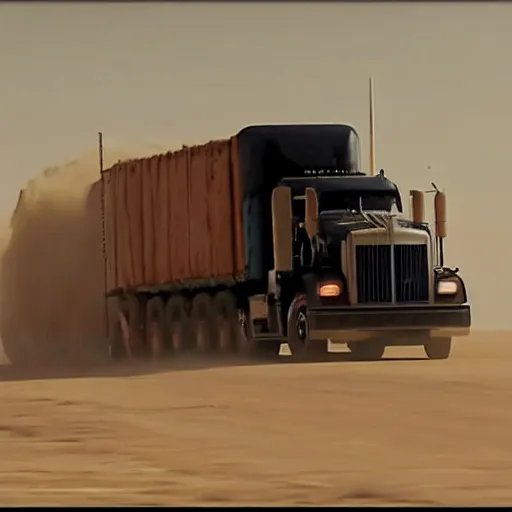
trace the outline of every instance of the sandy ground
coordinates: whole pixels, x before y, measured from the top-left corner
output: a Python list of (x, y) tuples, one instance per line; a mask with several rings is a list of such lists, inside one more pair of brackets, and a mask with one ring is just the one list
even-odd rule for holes
[(388, 349), (387, 360), (373, 363), (337, 362), (224, 367), (133, 365), (99, 368), (83, 373), (69, 369), (58, 372), (21, 373), (8, 366), (0, 367), (0, 504), (209, 504), (504, 505), (512, 503), (512, 334), (480, 334), (458, 342), (449, 361), (424, 361), (421, 348)]

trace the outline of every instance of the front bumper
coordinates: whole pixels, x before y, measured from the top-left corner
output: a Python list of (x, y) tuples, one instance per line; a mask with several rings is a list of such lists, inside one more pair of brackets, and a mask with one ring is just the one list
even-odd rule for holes
[(412, 333), (433, 338), (459, 336), (464, 336), (469, 334), (471, 323), (470, 305), (445, 306), (433, 305), (415, 305), (413, 306), (377, 306), (355, 307), (327, 307), (309, 308), (308, 313), (310, 335), (311, 339), (329, 339), (335, 342), (352, 342), (392, 335), (397, 338), (409, 339), (409, 344), (414, 344)]

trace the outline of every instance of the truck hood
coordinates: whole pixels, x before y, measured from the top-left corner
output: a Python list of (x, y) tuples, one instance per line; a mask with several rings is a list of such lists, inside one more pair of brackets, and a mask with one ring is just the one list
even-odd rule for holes
[[(326, 240), (328, 244), (333, 243), (338, 243), (346, 239), (349, 233), (357, 230), (373, 228), (376, 227), (367, 221), (359, 212), (330, 212), (319, 216), (319, 231), (321, 236)], [(398, 223), (400, 227), (404, 227), (423, 230), (428, 232), (428, 224), (423, 224), (415, 223), (406, 219), (399, 218)]]

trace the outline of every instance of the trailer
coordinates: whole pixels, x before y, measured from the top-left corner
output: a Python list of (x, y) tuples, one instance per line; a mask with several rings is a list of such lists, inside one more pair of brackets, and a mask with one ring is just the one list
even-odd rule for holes
[(163, 356), (184, 353), (218, 353), (260, 357), (277, 357), (282, 343), (287, 343), (294, 359), (305, 360), (327, 352), (328, 342), (346, 343), (356, 358), (364, 360), (380, 359), (388, 345), (422, 345), (430, 359), (444, 359), (450, 355), (452, 337), (469, 335), (471, 317), (465, 285), (456, 268), (444, 266), (443, 243), (446, 233), (446, 196), (437, 190), (435, 233), (424, 220), (424, 193), (411, 190), (413, 219), (403, 217), (403, 201), (398, 187), (381, 172), (374, 176), (373, 167), (368, 175), (361, 171), (359, 136), (354, 128), (344, 124), (248, 126), (232, 137), (147, 158), (120, 162), (101, 173), (103, 238), (106, 294), (109, 302), (109, 346), (112, 357)]

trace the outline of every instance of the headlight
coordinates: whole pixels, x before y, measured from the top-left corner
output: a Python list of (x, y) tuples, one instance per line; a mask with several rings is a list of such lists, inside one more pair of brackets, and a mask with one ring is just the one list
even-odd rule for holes
[(437, 293), (440, 295), (455, 295), (458, 291), (458, 282), (450, 280), (442, 280), (438, 282), (437, 287)]
[(318, 292), (320, 297), (336, 297), (340, 295), (342, 291), (342, 287), (340, 283), (324, 283), (319, 286), (319, 292)]

